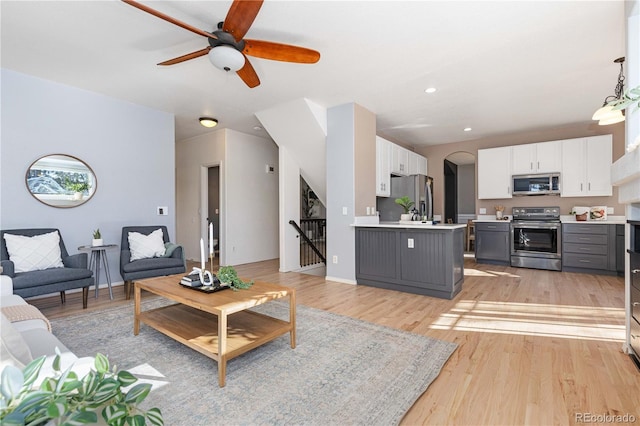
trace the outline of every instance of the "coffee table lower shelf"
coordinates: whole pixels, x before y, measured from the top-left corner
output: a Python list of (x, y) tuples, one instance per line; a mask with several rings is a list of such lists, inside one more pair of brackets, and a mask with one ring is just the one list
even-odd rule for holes
[[(181, 304), (177, 304), (141, 312), (138, 316), (139, 321), (201, 353), (217, 361), (219, 373), (220, 386), (224, 386), (224, 379), (227, 361), (276, 338), (292, 331), (292, 324), (272, 317), (255, 312), (246, 310), (234, 313), (227, 317), (227, 330), (222, 357), (219, 353), (220, 343), (218, 337), (218, 316)], [(296, 347), (293, 340), (291, 346)]]

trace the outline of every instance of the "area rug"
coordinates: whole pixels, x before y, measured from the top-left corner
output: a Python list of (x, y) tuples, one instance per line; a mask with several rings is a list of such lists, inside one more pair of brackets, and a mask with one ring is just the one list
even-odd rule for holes
[[(438, 375), (442, 367), (456, 348), (456, 344), (390, 328), (304, 306), (297, 305), (297, 347), (291, 350), (288, 334), (228, 362), (225, 388), (218, 387), (216, 362), (143, 324), (138, 336), (133, 336), (133, 306), (119, 307), (96, 313), (82, 313), (66, 318), (52, 320), (53, 332), (67, 347), (79, 356), (91, 356), (98, 352), (108, 356), (112, 365), (131, 371), (143, 380), (155, 384), (144, 405), (160, 407), (167, 425), (397, 425), (408, 410)], [(288, 304), (277, 301), (258, 306), (257, 311), (283, 319), (288, 319)], [(161, 299), (143, 301), (143, 310), (167, 303)]]

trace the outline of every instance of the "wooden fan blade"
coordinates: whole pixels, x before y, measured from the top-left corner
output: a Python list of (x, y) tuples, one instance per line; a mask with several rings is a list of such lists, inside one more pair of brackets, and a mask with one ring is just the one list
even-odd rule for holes
[(132, 0), (122, 0), (123, 2), (155, 16), (166, 21), (202, 36), (210, 38), (216, 39), (219, 38), (215, 35), (197, 28), (178, 20), (163, 13), (155, 10), (136, 1)]
[(245, 39), (245, 47), (242, 52), (248, 55), (265, 59), (299, 63), (316, 63), (320, 58), (320, 53), (314, 50), (301, 47), (266, 41)]
[(255, 70), (246, 56), (245, 59), (245, 65), (241, 69), (237, 71), (237, 75), (242, 79), (249, 88), (253, 88), (259, 85), (260, 81), (258, 76)]
[(207, 55), (211, 48), (210, 46), (198, 51), (197, 51), (174, 58), (157, 64), (158, 65), (171, 65), (183, 62), (188, 60), (197, 58), (202, 56)]
[(236, 42), (241, 41), (255, 19), (262, 5), (263, 0), (234, 0), (223, 22), (222, 30), (232, 34)]

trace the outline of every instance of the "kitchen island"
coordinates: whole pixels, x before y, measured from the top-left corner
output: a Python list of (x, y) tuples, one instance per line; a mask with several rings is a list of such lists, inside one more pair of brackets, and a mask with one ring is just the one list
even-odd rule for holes
[(353, 225), (356, 229), (356, 280), (358, 284), (448, 299), (452, 299), (461, 290), (464, 277), (464, 242), (466, 224), (446, 224), (430, 225), (419, 223), (382, 222), (378, 224), (361, 224)]

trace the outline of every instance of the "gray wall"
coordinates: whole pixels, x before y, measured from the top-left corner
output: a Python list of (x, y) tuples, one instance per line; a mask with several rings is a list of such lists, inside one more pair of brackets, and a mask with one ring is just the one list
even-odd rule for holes
[[(175, 234), (174, 115), (68, 86), (3, 69), (1, 75), (2, 93), (0, 159), (1, 196), (0, 201), (0, 228), (58, 227), (70, 253), (76, 253), (78, 246), (91, 244), (92, 230), (100, 228), (105, 243), (120, 244), (121, 228), (128, 225), (166, 225), (173, 241)], [(25, 184), (25, 174), (31, 163), (41, 156), (53, 153), (61, 153), (79, 157), (92, 168), (97, 178), (97, 189), (93, 198), (81, 206), (67, 209), (50, 207), (39, 202), (28, 193)], [(112, 282), (119, 282), (119, 250), (109, 250), (108, 255)], [(168, 206), (168, 216), (156, 216), (156, 206)], [(102, 274), (100, 283), (107, 282)]]
[(475, 192), (475, 164), (468, 164), (466, 165), (458, 165), (457, 169), (458, 177), (458, 189), (457, 187), (458, 195), (458, 209), (457, 213), (462, 214), (475, 214), (475, 201), (476, 197)]

